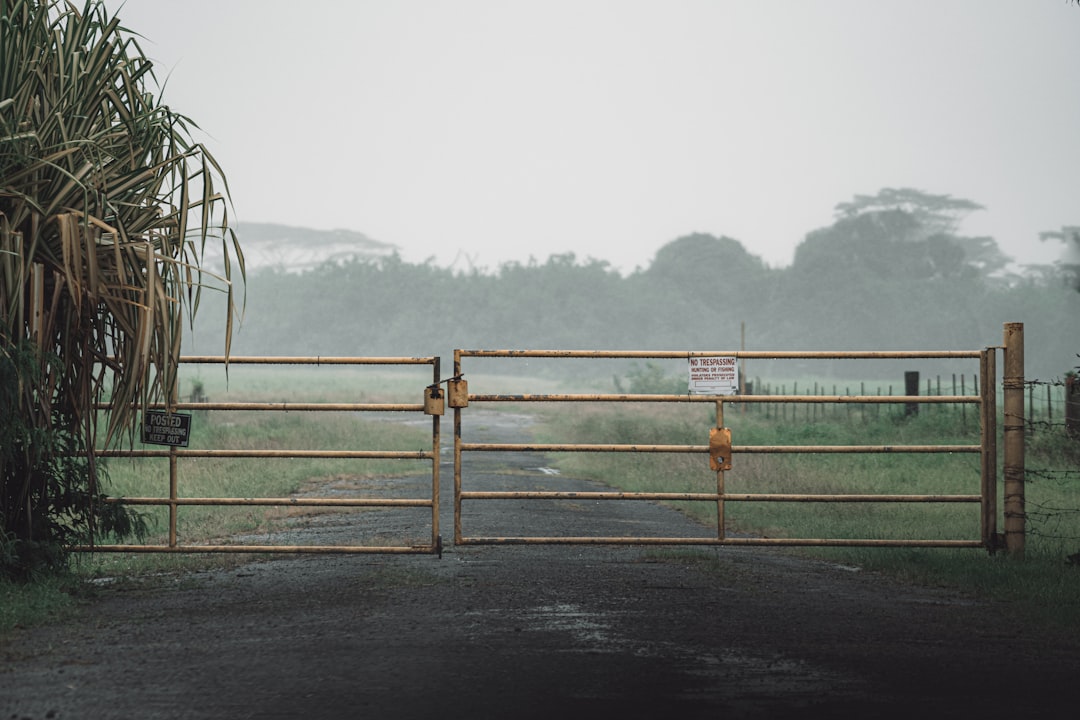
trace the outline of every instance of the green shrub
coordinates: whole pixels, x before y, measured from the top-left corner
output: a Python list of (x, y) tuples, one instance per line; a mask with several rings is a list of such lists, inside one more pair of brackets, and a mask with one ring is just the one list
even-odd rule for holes
[(91, 542), (96, 532), (118, 537), (137, 535), (146, 530), (141, 517), (131, 510), (104, 502), (104, 495), (99, 491), (97, 477), (105, 478), (104, 465), (92, 466), (81, 435), (71, 431), (74, 419), (59, 406), (53, 405), (46, 418), (36, 411), (41, 394), (38, 353), (29, 342), (11, 343), (0, 333), (0, 516), (0, 579), (24, 581), (64, 568), (71, 547)]
[(643, 368), (635, 363), (628, 372), (626, 378), (629, 386), (624, 386), (622, 381), (617, 375), (613, 377), (614, 384), (618, 392), (632, 394), (686, 394), (688, 390), (688, 381), (685, 376), (665, 374), (664, 370), (659, 364), (652, 362), (646, 362)]

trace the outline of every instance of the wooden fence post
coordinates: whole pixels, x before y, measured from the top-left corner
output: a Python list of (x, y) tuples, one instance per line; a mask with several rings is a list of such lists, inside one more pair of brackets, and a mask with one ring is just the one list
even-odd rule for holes
[(1006, 549), (1010, 556), (1023, 557), (1025, 546), (1025, 435), (1024, 412), (1024, 323), (1005, 323), (1004, 328), (1004, 359), (1002, 375), (1003, 399), (1004, 526)]
[(1080, 439), (1080, 385), (1075, 374), (1069, 373), (1065, 378), (1065, 423), (1067, 434), (1074, 439)]
[[(920, 375), (919, 371), (905, 371), (904, 375), (905, 379), (905, 394), (909, 396), (918, 396), (920, 389)], [(905, 416), (919, 415), (919, 405), (916, 403), (905, 403)]]

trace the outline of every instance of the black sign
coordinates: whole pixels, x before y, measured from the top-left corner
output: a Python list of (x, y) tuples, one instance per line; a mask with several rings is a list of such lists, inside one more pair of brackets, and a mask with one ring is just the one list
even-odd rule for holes
[(142, 439), (142, 443), (184, 447), (188, 447), (191, 423), (191, 415), (187, 414), (148, 410), (144, 412)]

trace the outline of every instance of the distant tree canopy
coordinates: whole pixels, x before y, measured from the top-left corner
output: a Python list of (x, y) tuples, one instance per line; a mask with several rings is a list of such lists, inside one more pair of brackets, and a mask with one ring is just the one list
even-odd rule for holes
[(975, 202), (946, 195), (935, 195), (908, 188), (886, 188), (873, 196), (856, 195), (853, 201), (836, 205), (837, 222), (831, 227), (811, 233), (796, 251), (796, 263), (810, 261), (809, 254), (818, 265), (815, 270), (823, 271), (825, 264), (851, 269), (864, 268), (880, 275), (953, 278), (972, 273), (988, 277), (1006, 267), (1010, 260), (991, 237), (965, 237), (954, 234), (966, 214), (984, 208)]
[[(237, 351), (254, 354), (386, 354), (449, 355), (454, 348), (720, 349), (737, 347), (744, 322), (749, 349), (974, 349), (1000, 339), (1001, 323), (1022, 320), (1032, 325), (1028, 335), (1041, 337), (1027, 359), (1034, 372), (1052, 373), (1074, 365), (1074, 335), (1057, 329), (1075, 326), (1076, 294), (1052, 276), (1024, 280), (994, 276), (1004, 259), (992, 238), (966, 238), (925, 226), (934, 213), (956, 213), (976, 203), (907, 193), (891, 197), (909, 203), (890, 205), (879, 198), (855, 203), (830, 226), (811, 232), (798, 247), (791, 267), (772, 268), (736, 239), (697, 232), (679, 237), (660, 248), (649, 265), (624, 277), (602, 261), (561, 253), (542, 262), (506, 263), (495, 271), (457, 272), (428, 263), (412, 264), (395, 257), (326, 265), (305, 273), (261, 272), (250, 278), (247, 318), (237, 340)], [(313, 322), (312, 309), (332, 320), (323, 324)], [(216, 350), (202, 345), (190, 351), (200, 354)]]
[(1065, 246), (1065, 258), (1061, 264), (1062, 268), (1069, 276), (1075, 288), (1080, 292), (1080, 227), (1074, 226), (1065, 226), (1059, 231), (1045, 231), (1040, 234), (1040, 240), (1044, 241), (1049, 239), (1061, 241)]
[(647, 271), (649, 275), (660, 280), (673, 281), (696, 278), (729, 281), (733, 278), (762, 275), (767, 268), (759, 257), (750, 254), (737, 240), (724, 236), (718, 238), (709, 234), (695, 233), (677, 239), (660, 248)]
[(984, 209), (984, 207), (970, 200), (955, 199), (948, 195), (935, 195), (911, 188), (884, 188), (875, 196), (856, 195), (852, 201), (839, 203), (835, 207), (835, 213), (838, 218), (848, 218), (868, 213), (878, 213), (888, 211), (900, 211), (915, 218), (926, 233), (931, 234), (954, 231), (956, 226), (963, 217), (973, 211)]

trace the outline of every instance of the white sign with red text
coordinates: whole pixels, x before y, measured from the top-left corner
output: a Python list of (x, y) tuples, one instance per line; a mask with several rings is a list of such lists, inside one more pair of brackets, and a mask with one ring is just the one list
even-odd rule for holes
[(709, 356), (707, 357), (692, 357), (688, 358), (689, 380), (689, 394), (724, 395), (736, 395), (739, 389), (737, 357), (728, 356)]

